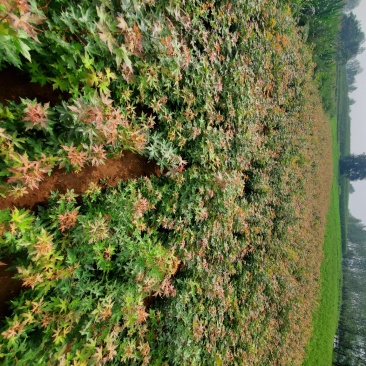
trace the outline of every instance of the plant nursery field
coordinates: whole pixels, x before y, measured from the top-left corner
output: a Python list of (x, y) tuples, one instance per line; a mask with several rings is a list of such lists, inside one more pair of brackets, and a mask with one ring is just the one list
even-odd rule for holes
[(329, 204), (333, 169), (330, 125), (313, 80), (312, 54), (293, 14), (291, 1), (248, 0), (232, 1), (139, 0), (114, 1), (32, 1), (0, 0), (0, 77), (2, 84), (0, 99), (0, 260), (10, 265), (17, 290), (0, 321), (0, 364), (7, 365), (301, 365), (312, 329), (312, 314), (318, 300), (325, 222)]

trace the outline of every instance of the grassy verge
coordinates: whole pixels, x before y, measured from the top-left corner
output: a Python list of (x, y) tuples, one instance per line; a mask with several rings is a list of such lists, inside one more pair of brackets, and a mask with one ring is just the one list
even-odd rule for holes
[(308, 366), (312, 365), (316, 366), (327, 365), (331, 365), (333, 357), (333, 341), (338, 322), (339, 314), (339, 300), (341, 285), (341, 225), (339, 211), (338, 169), (337, 167), (339, 156), (339, 146), (337, 143), (337, 124), (334, 117), (331, 121), (332, 126), (333, 146), (334, 172), (332, 185), (330, 205), (327, 216), (327, 221), (323, 248), (324, 258), (321, 267), (321, 285), (319, 305), (313, 316), (313, 322), (314, 330), (310, 341), (307, 347), (307, 356), (302, 366)]

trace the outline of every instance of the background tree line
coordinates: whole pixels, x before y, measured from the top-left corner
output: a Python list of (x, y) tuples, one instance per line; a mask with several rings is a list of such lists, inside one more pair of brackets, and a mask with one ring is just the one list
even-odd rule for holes
[(335, 348), (335, 358), (334, 365), (361, 366), (366, 365), (366, 294), (365, 290), (366, 284), (366, 227), (361, 221), (349, 214), (348, 239), (347, 251), (344, 256), (343, 261), (343, 283), (342, 302), (339, 326), (338, 329), (338, 341)]
[(365, 35), (362, 31), (360, 23), (356, 16), (353, 12), (348, 13), (343, 13), (342, 17), (339, 41), (338, 55), (342, 63), (346, 63), (353, 59), (365, 49), (361, 47), (365, 40)]
[[(365, 40), (365, 35), (362, 31), (360, 23), (353, 12), (349, 12), (354, 9), (360, 4), (360, 0), (349, 0), (345, 5), (345, 9), (349, 13), (343, 13), (339, 41), (339, 50), (338, 55), (341, 62), (346, 64), (347, 72), (347, 76), (349, 87), (349, 92), (356, 90), (356, 75), (362, 72), (362, 68), (359, 61), (355, 57), (365, 50), (362, 46)], [(353, 154), (340, 159), (340, 172), (348, 177), (352, 181), (366, 179), (366, 154), (356, 155)], [(350, 100), (350, 106), (354, 102), (351, 98)]]
[(365, 40), (365, 36), (361, 29), (361, 26), (354, 13), (343, 14), (342, 21), (342, 25), (340, 33), (339, 44), (339, 51), (338, 55), (342, 63), (346, 64), (347, 71), (347, 75), (349, 87), (349, 92), (356, 90), (356, 75), (363, 71), (359, 61), (356, 58), (356, 56), (365, 50), (361, 46)]
[[(333, 364), (337, 366), (366, 366), (366, 294), (365, 290), (366, 280), (366, 228), (362, 221), (349, 214), (347, 232), (346, 249), (343, 253), (343, 260), (342, 264), (343, 276), (342, 303), (338, 328), (338, 336), (335, 343)], [(362, 72), (362, 68), (356, 56), (363, 51), (362, 45), (366, 39), (362, 31), (360, 23), (352, 11), (360, 4), (360, 0), (350, 0), (345, 3), (340, 32), (338, 57), (339, 62), (346, 66), (348, 86), (348, 93), (356, 90), (356, 75)], [(366, 154), (345, 156), (340, 161), (340, 172), (353, 181), (366, 178)], [(353, 186), (350, 184), (350, 193), (354, 192)], [(353, 104), (353, 100), (349, 98), (349, 105)]]
[(357, 155), (352, 154), (341, 159), (340, 162), (340, 172), (348, 177), (352, 181), (361, 180), (366, 178), (366, 155), (364, 152), (363, 154)]

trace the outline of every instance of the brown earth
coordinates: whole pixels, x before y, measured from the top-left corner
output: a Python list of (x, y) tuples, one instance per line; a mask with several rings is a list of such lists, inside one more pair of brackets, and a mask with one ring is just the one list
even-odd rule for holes
[(116, 186), (120, 180), (136, 179), (142, 176), (159, 175), (160, 171), (154, 162), (148, 162), (146, 158), (128, 151), (124, 151), (123, 156), (119, 158), (107, 160), (105, 165), (101, 165), (97, 167), (88, 166), (78, 173), (66, 173), (64, 169), (56, 169), (51, 176), (46, 176), (44, 180), (39, 184), (39, 189), (28, 190), (29, 193), (20, 198), (15, 198), (9, 195), (5, 198), (0, 198), (0, 209), (11, 208), (15, 206), (19, 208), (35, 209), (37, 205), (46, 203), (50, 195), (50, 191), (58, 191), (63, 195), (67, 189), (73, 189), (75, 193), (80, 194), (87, 190), (90, 182), (97, 183), (102, 183), (107, 186), (112, 187)]
[(67, 100), (68, 94), (53, 90), (52, 86), (49, 84), (42, 86), (36, 83), (32, 83), (29, 76), (24, 74), (22, 71), (12, 66), (10, 66), (0, 71), (0, 103), (7, 104), (7, 101), (12, 101), (19, 103), (21, 98), (27, 98), (31, 100), (36, 98), (38, 102), (44, 102), (42, 103), (50, 102), (51, 105), (54, 105), (62, 99)]
[(16, 272), (15, 270), (9, 271), (8, 268), (12, 265), (11, 261), (4, 259), (0, 262), (0, 318), (10, 315), (9, 314), (8, 302), (12, 299), (16, 297), (19, 293), (21, 289), (22, 281), (14, 279), (11, 277), (14, 276)]

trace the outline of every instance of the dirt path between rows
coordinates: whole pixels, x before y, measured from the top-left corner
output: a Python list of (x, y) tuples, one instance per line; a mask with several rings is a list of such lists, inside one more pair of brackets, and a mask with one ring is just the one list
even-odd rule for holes
[(0, 319), (6, 316), (10, 316), (8, 302), (14, 298), (20, 293), (22, 284), (23, 283), (19, 280), (12, 278), (16, 274), (16, 270), (9, 271), (9, 267), (11, 267), (12, 263), (9, 259), (2, 259), (0, 262), (0, 285), (1, 283), (0, 292)]
[(107, 160), (105, 164), (97, 167), (88, 166), (78, 173), (66, 173), (64, 169), (56, 169), (49, 178), (47, 175), (44, 180), (39, 184), (39, 189), (29, 190), (29, 193), (22, 197), (17, 199), (9, 195), (5, 198), (0, 198), (0, 209), (11, 208), (15, 206), (19, 208), (35, 209), (37, 205), (46, 203), (50, 195), (50, 191), (59, 191), (62, 195), (68, 189), (73, 189), (75, 193), (80, 194), (87, 190), (90, 182), (97, 183), (102, 183), (107, 186), (112, 187), (116, 186), (120, 180), (136, 179), (142, 176), (159, 175), (161, 171), (154, 162), (148, 162), (146, 158), (126, 150), (121, 158)]
[(53, 89), (51, 84), (47, 84), (42, 86), (37, 83), (32, 83), (29, 76), (19, 69), (9, 65), (7, 68), (0, 71), (0, 103), (7, 105), (9, 100), (20, 104), (20, 98), (27, 98), (31, 100), (36, 98), (38, 102), (48, 103), (49, 102), (52, 106), (61, 101), (60, 98), (67, 100), (69, 96), (67, 93), (58, 91)]

